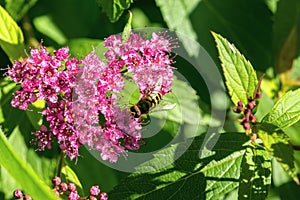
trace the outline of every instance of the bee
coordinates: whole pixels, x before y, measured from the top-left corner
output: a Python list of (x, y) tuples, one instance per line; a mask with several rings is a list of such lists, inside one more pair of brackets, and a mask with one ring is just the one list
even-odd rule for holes
[(130, 107), (130, 112), (132, 117), (136, 118), (140, 118), (143, 116), (147, 115), (151, 110), (157, 106), (162, 99), (162, 94), (161, 94), (158, 92), (152, 92), (152, 93), (144, 95), (138, 102)]

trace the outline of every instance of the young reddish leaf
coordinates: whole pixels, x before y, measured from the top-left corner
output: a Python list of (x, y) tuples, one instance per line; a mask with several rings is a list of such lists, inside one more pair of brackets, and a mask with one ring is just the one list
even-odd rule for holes
[(234, 45), (230, 43), (224, 38), (220, 35), (213, 32), (212, 33), (217, 44), (217, 48), (219, 53), (219, 57), (221, 61), (222, 67), (226, 81), (226, 85), (229, 91), (232, 101), (236, 106), (238, 101), (242, 101), (244, 105), (248, 103), (247, 99), (250, 95), (252, 97), (258, 82), (255, 72), (251, 64), (237, 49)]
[(280, 164), (285, 171), (289, 174), (298, 185), (300, 185), (299, 179), (298, 179), (297, 175), (297, 171), (295, 165), (295, 159), (293, 155), (293, 149), (290, 143), (289, 142), (289, 138), (281, 129), (274, 125), (265, 123), (260, 123), (255, 125), (253, 131), (258, 134), (259, 137), (262, 141), (265, 147), (275, 158)]

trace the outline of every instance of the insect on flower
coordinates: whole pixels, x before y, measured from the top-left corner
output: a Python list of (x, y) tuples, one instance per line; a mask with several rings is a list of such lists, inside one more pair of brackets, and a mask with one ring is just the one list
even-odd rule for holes
[(130, 111), (132, 116), (135, 118), (139, 118), (143, 115), (145, 115), (149, 113), (150, 111), (151, 110), (157, 106), (162, 99), (162, 95), (159, 92), (155, 93), (154, 92), (145, 95), (134, 105), (130, 107)]
[[(158, 81), (158, 83), (153, 91), (149, 90), (142, 96), (138, 102), (130, 107), (130, 112), (132, 117), (137, 118), (141, 119), (139, 120), (148, 119), (147, 115), (148, 115), (150, 111), (157, 107), (159, 103), (163, 100), (163, 95), (159, 92), (158, 88), (160, 88), (161, 81)], [(169, 110), (173, 109), (176, 105), (175, 103), (173, 104), (171, 104), (165, 105), (159, 109), (160, 111), (163, 110)], [(151, 122), (149, 121), (145, 123), (147, 124)]]

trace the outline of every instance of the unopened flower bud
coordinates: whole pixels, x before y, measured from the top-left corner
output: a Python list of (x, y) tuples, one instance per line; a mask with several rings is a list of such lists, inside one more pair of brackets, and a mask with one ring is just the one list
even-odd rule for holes
[(243, 122), (243, 126), (245, 130), (250, 130), (250, 123), (249, 122), (245, 122), (244, 124)]
[(257, 119), (256, 116), (255, 116), (251, 114), (249, 118), (250, 121), (252, 122), (256, 122)]
[(60, 185), (61, 181), (60, 177), (56, 176), (52, 179), (52, 182), (55, 187), (56, 186)]
[(73, 183), (68, 183), (68, 190), (72, 192), (76, 191), (76, 185)]
[(60, 185), (60, 190), (63, 192), (67, 191), (68, 187), (68, 185), (64, 182), (63, 181)]
[(107, 193), (103, 192), (100, 194), (100, 198), (98, 199), (103, 200), (107, 200), (108, 198), (108, 197)]
[(255, 106), (256, 102), (255, 104), (255, 101), (252, 101), (247, 104), (247, 108), (251, 109), (252, 110)]
[(23, 199), (26, 200), (32, 200), (32, 197), (28, 195), (25, 195)]
[(255, 95), (255, 99), (257, 99), (261, 98), (262, 94), (259, 92), (258, 91)]
[(243, 107), (243, 104), (241, 100), (237, 103), (238, 108), (239, 107)]
[(99, 186), (92, 186), (90, 189), (90, 194), (94, 196), (95, 196), (99, 195), (100, 191)]
[(23, 197), (23, 192), (21, 190), (17, 189), (16, 191), (15, 189), (13, 196), (14, 194), (14, 198), (19, 199)]

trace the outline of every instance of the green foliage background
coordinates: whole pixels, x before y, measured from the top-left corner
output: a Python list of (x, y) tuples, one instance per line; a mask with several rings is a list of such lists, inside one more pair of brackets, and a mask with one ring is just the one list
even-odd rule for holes
[[(126, 0), (54, 0), (50, 1), (40, 0), (0, 0), (0, 4), (20, 26), (21, 30), (11, 31), (8, 35), (15, 43), (9, 43), (1, 36), (8, 34), (1, 32), (0, 67), (4, 69), (11, 64), (11, 60), (24, 56), (24, 47), (37, 46), (42, 39), (44, 45), (50, 48), (58, 48), (65, 45), (70, 47), (72, 55), (81, 58), (91, 51), (93, 45), (98, 46), (106, 36), (122, 32), (128, 18), (127, 8), (133, 13), (132, 28), (153, 27), (162, 27), (178, 31), (199, 42), (207, 51), (221, 71), (221, 67), (215, 41), (210, 31), (218, 33), (228, 39), (252, 64), (258, 74), (267, 73), (262, 85), (264, 94), (257, 112), (258, 118), (262, 119), (271, 109), (277, 99), (288, 90), (298, 88), (300, 84), (299, 30), (300, 2), (296, 0), (225, 0), (138, 0), (134, 1)], [(72, 161), (67, 162), (77, 175), (86, 193), (89, 187), (96, 184), (100, 185), (101, 191), (111, 192), (112, 199), (120, 199), (133, 192), (136, 198), (143, 198), (144, 186), (141, 191), (135, 189), (143, 180), (150, 181), (154, 179), (160, 180), (155, 184), (160, 185), (173, 181), (174, 185), (162, 186), (165, 190), (175, 192), (180, 185), (185, 186), (171, 199), (183, 199), (189, 192), (190, 187), (199, 191), (210, 189), (196, 197), (191, 194), (190, 199), (215, 199), (221, 197), (225, 199), (236, 199), (238, 194), (236, 188), (238, 184), (240, 161), (249, 159), (247, 155), (252, 155), (252, 148), (243, 149), (242, 145), (248, 139), (237, 133), (241, 130), (228, 106), (228, 116), (224, 128), (227, 133), (220, 140), (216, 149), (215, 162), (234, 166), (227, 174), (223, 174), (221, 169), (209, 170), (210, 164), (194, 173), (187, 174), (198, 163), (210, 163), (214, 166), (211, 159), (203, 160), (191, 159), (194, 163), (188, 163), (189, 158), (184, 157), (167, 170), (174, 172), (172, 179), (168, 179), (167, 172), (165, 177), (154, 174), (147, 177), (131, 175), (132, 177), (126, 178), (129, 174), (111, 169), (97, 161), (86, 149), (82, 148), (80, 154), (83, 155), (76, 164)], [(22, 112), (10, 106), (11, 97), (16, 88), (14, 84), (1, 77), (0, 106), (0, 119), (1, 127), (12, 146), (16, 149), (18, 154), (31, 165), (38, 175), (49, 185), (51, 178), (56, 172), (56, 168), (60, 154), (55, 147), (50, 151), (36, 153), (29, 141), (33, 138), (29, 132), (36, 130), (40, 119), (31, 112)], [(194, 90), (181, 91), (181, 94), (197, 101), (200, 105), (199, 114), (204, 122), (200, 127), (198, 135), (207, 127), (205, 116), (210, 115), (209, 111), (211, 100), (204, 82), (201, 78), (194, 76), (193, 68), (181, 58), (177, 58), (175, 66), (179, 72), (186, 77)], [(272, 182), (267, 199), (299, 199), (300, 189), (282, 169), (276, 161), (272, 160)], [(13, 190), (20, 187), (3, 167), (1, 167), (0, 178), (0, 199), (10, 198)], [(178, 128), (178, 122), (170, 120), (163, 134), (149, 140), (145, 150), (150, 150), (149, 144), (154, 144), (153, 149), (158, 148), (163, 145), (172, 138), (172, 132)], [(300, 122), (283, 130), (295, 145), (300, 145)], [(200, 135), (186, 154), (191, 156), (193, 151), (198, 148), (197, 143), (203, 140)], [(14, 22), (7, 20), (5, 24), (0, 23), (2, 30)], [(295, 152), (296, 163), (300, 166), (300, 152)], [(166, 150), (171, 154), (175, 152), (175, 147)], [(124, 179), (130, 183), (124, 190)], [(158, 197), (154, 190), (149, 197)], [(221, 150), (226, 147), (230, 148), (229, 153)], [(115, 190), (122, 191), (119, 195), (112, 189), (117, 186)], [(185, 88), (179, 82), (178, 90)], [(226, 188), (223, 192), (213, 188)], [(209, 177), (210, 180), (203, 181), (203, 177)], [(5, 21), (5, 16), (1, 15), (1, 21)], [(189, 53), (193, 53), (191, 49), (185, 48)], [(23, 32), (24, 38), (20, 37), (20, 31)], [(269, 157), (263, 153), (261, 157)], [(150, 163), (156, 163), (154, 158)], [(217, 180), (223, 175), (223, 180)], [(188, 174), (191, 178), (185, 179)], [(161, 199), (167, 198), (160, 195)], [(6, 71), (0, 71), (1, 75)], [(258, 149), (259, 155), (262, 149)], [(144, 166), (140, 166), (141, 172)], [(243, 157), (245, 150), (247, 154)]]

